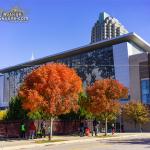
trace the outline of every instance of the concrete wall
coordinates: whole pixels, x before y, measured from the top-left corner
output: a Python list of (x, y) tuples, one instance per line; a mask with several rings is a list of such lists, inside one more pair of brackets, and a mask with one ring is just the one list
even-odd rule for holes
[[(138, 124), (137, 123), (135, 127), (135, 123), (132, 121), (133, 122), (129, 121), (131, 122), (127, 121), (124, 121), (124, 128), (125, 132), (140, 132), (140, 125)], [(146, 123), (142, 125), (141, 126), (143, 132), (150, 132), (150, 122), (149, 122), (147, 123)]]
[(147, 53), (144, 53), (142, 49), (137, 46), (133, 43), (125, 42), (126, 43), (121, 43), (113, 46), (113, 52), (115, 71), (115, 78), (118, 80), (127, 87), (129, 88), (129, 92), (131, 97), (131, 99), (135, 99), (136, 100), (140, 99), (140, 86), (139, 69), (139, 62), (147, 60)]
[(131, 99), (134, 100), (141, 100), (141, 93), (140, 78), (139, 63), (142, 62), (148, 61), (148, 54), (146, 53), (141, 53), (143, 54), (139, 54), (132, 56), (129, 57), (129, 61), (130, 67), (129, 66), (130, 78), (130, 87)]

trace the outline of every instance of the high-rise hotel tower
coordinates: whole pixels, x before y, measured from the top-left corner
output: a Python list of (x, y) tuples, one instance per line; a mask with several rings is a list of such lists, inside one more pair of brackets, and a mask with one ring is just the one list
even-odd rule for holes
[(124, 34), (128, 33), (128, 32), (120, 22), (115, 18), (111, 16), (105, 12), (101, 12), (103, 13), (100, 13), (99, 18), (94, 25), (92, 29), (91, 36), (91, 43), (92, 43), (103, 40), (108, 39), (110, 39), (121, 35)]

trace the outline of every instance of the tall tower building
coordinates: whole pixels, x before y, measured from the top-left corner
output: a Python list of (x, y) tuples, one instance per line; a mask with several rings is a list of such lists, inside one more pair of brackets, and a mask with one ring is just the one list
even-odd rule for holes
[(103, 13), (100, 13), (99, 18), (95, 24), (94, 25), (92, 29), (91, 36), (91, 43), (92, 43), (106, 39), (108, 39), (128, 33), (128, 32), (120, 22), (115, 18), (111, 16), (105, 12), (101, 12)]

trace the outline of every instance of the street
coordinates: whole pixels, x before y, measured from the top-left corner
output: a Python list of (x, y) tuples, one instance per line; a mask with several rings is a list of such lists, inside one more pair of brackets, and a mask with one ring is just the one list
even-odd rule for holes
[(29, 149), (25, 149), (28, 150), (143, 150), (150, 149), (150, 136), (142, 137), (144, 136), (140, 136), (136, 137), (129, 137), (113, 139), (107, 139), (103, 140), (101, 139), (96, 141), (88, 142), (84, 142), (72, 143), (68, 144), (52, 145), (48, 144), (41, 147), (36, 146), (36, 147)]

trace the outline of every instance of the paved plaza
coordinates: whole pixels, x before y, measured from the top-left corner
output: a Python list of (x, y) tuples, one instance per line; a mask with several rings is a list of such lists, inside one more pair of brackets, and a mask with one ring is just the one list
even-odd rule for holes
[[(69, 136), (54, 136), (55, 141), (56, 140), (59, 140), (62, 142), (47, 143), (39, 144), (35, 143), (36, 140), (25, 140), (11, 139), (7, 140), (1, 139), (0, 142), (0, 150), (22, 150), (20, 149), (29, 150), (137, 150), (150, 149), (150, 133), (126, 133), (122, 134), (118, 134), (113, 137), (101, 138), (103, 137), (89, 137)], [(63, 141), (60, 140), (65, 140)]]
[(27, 150), (147, 150), (145, 149), (149, 150), (150, 148), (150, 136), (148, 137), (138, 136), (140, 137), (128, 137), (120, 139), (114, 139), (98, 140), (89, 142), (73, 143), (69, 144), (53, 145), (45, 145), (42, 147), (38, 147), (38, 146)]

